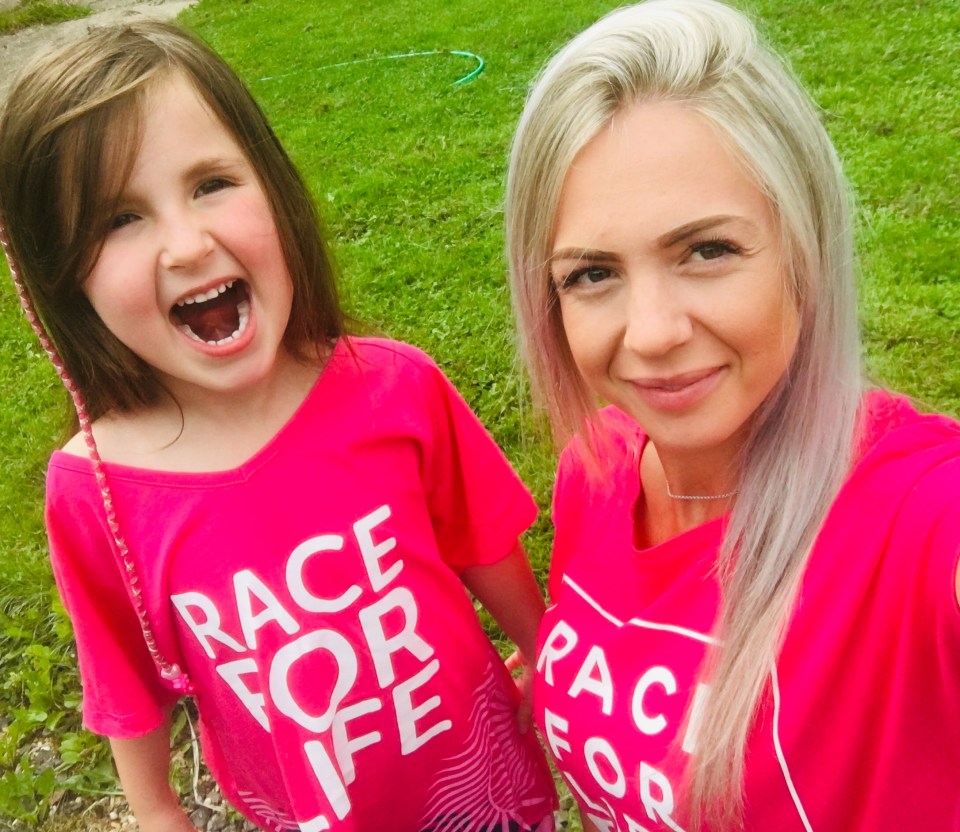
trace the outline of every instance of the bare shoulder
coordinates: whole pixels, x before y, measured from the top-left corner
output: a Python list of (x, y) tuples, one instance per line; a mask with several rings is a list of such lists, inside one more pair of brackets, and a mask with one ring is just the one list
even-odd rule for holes
[[(93, 425), (93, 429), (98, 451), (104, 460), (119, 462), (124, 462), (122, 448), (128, 443), (124, 441), (124, 435), (129, 432), (129, 428), (125, 429), (124, 420), (118, 420), (107, 417), (96, 421)], [(85, 458), (89, 457), (87, 440), (82, 431), (78, 431), (59, 449), (66, 454)]]
[(78, 432), (62, 446), (60, 450), (65, 453), (70, 455), (82, 457), (88, 457), (86, 442), (82, 433)]
[[(104, 461), (129, 465), (143, 465), (147, 457), (155, 454), (176, 439), (181, 426), (178, 410), (171, 415), (153, 409), (129, 414), (108, 414), (93, 422), (92, 429), (99, 454)], [(67, 454), (85, 458), (90, 457), (84, 432), (78, 432), (62, 446), (61, 451)]]

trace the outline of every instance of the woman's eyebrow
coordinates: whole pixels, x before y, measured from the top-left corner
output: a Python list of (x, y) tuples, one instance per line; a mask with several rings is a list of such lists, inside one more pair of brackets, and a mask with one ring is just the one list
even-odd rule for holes
[(713, 215), (692, 221), (669, 231), (659, 237), (656, 241), (660, 247), (668, 248), (690, 237), (704, 232), (721, 225), (732, 222), (749, 223), (744, 217), (736, 215)]
[[(656, 245), (661, 248), (669, 248), (693, 236), (707, 232), (716, 227), (730, 223), (753, 228), (753, 223), (742, 215), (720, 214), (696, 219), (664, 233), (656, 239)], [(619, 256), (611, 251), (581, 247), (565, 247), (552, 252), (549, 258), (548, 263), (565, 260), (615, 261)]]
[(609, 261), (618, 259), (616, 254), (603, 250), (591, 249), (579, 247), (567, 247), (553, 252), (548, 259), (549, 263), (565, 260), (572, 260)]

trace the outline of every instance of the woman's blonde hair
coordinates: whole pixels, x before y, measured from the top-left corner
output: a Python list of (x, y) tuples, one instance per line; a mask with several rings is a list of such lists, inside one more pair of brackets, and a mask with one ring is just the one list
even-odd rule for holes
[(509, 263), (521, 351), (530, 372), (535, 399), (547, 410), (560, 443), (581, 432), (590, 442), (597, 403), (575, 367), (566, 338), (548, 263), (560, 196), (567, 171), (578, 153), (618, 111), (639, 101), (677, 101), (709, 120), (767, 197), (779, 222), (786, 278), (800, 314), (800, 339), (787, 372), (756, 413), (741, 458), (741, 488), (717, 562), (723, 597), (715, 631), (724, 646), (710, 654), (701, 674), (710, 679), (711, 695), (688, 773), (686, 809), (695, 824), (702, 818), (716, 828), (734, 828), (741, 811), (746, 739), (780, 647), (810, 550), (849, 466), (862, 383), (856, 308), (850, 204), (839, 161), (814, 105), (782, 61), (760, 43), (754, 26), (739, 12), (715, 0), (651, 0), (610, 13), (566, 45), (547, 65), (531, 90), (514, 139), (508, 177), (506, 212)]
[(316, 210), (307, 188), (270, 127), (262, 111), (233, 70), (198, 37), (172, 24), (144, 20), (92, 29), (37, 56), (14, 79), (0, 122), (0, 216), (5, 224), (10, 254), (29, 299), (94, 419), (111, 410), (129, 411), (154, 402), (163, 389), (154, 371), (107, 330), (81, 289), (97, 258), (116, 201), (131, 171), (140, 141), (143, 104), (149, 88), (178, 74), (189, 82), (239, 146), (256, 171), (269, 202), (295, 292), (284, 343), (293, 354), (306, 359), (316, 353), (316, 346), (340, 335), (345, 325), (338, 299), (333, 263), (320, 232)]

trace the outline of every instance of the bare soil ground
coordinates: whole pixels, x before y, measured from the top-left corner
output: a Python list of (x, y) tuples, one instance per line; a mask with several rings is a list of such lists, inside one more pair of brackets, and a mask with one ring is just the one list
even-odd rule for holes
[[(49, 26), (33, 27), (6, 35), (0, 35), (0, 101), (4, 98), (16, 71), (31, 54), (63, 34), (76, 31), (92, 24), (105, 24), (137, 15), (166, 19), (174, 17), (187, 7), (194, 4), (197, 0), (84, 0), (83, 4), (93, 9), (95, 13), (85, 18)], [(18, 6), (18, 0), (0, 0), (0, 9), (10, 9)]]

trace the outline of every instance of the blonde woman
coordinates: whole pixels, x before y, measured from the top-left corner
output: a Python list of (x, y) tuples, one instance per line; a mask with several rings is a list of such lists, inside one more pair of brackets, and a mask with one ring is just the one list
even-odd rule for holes
[(812, 102), (742, 14), (711, 0), (651, 0), (610, 14), (573, 40), (552, 59), (531, 91), (515, 137), (509, 175), (507, 213), (510, 263), (521, 345), (536, 391), (564, 445), (553, 504), (556, 534), (550, 584), (552, 603), (541, 627), (534, 705), (544, 738), (579, 803), (587, 830), (756, 830), (836, 832), (960, 829), (960, 425), (945, 416), (921, 415), (903, 397), (864, 387), (859, 360), (849, 206), (842, 171)]

